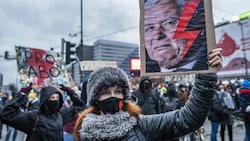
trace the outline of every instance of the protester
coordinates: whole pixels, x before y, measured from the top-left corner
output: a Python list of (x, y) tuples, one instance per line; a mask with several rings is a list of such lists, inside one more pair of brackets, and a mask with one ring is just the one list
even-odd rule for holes
[[(40, 98), (39, 109), (25, 112), (21, 112), (18, 108), (22, 105), (24, 105), (23, 100), (29, 93), (32, 88), (32, 85), (27, 86), (29, 87), (22, 88), (18, 94), (16, 94), (14, 98), (8, 103), (4, 107), (0, 116), (2, 122), (19, 130), (27, 134), (27, 140), (38, 141), (63, 141), (63, 125), (67, 123), (78, 111), (82, 110), (83, 104), (79, 97), (74, 92), (71, 88), (61, 85), (60, 90), (55, 87), (53, 86), (47, 86), (42, 88), (40, 94)], [(73, 102), (73, 106), (70, 108), (60, 109), (63, 103), (63, 99), (62, 97), (61, 90), (66, 91), (69, 96)]]
[(162, 112), (162, 107), (161, 102), (162, 102), (160, 98), (160, 93), (159, 93), (154, 89), (152, 87), (152, 81), (150, 79), (144, 78), (140, 81), (139, 88), (133, 92), (131, 93), (137, 98), (138, 102), (136, 104), (141, 108), (142, 112), (142, 114), (146, 115), (157, 114)]
[[(16, 141), (17, 136), (18, 132), (16, 129), (7, 125), (6, 124), (6, 128), (7, 132), (5, 137), (5, 141)], [(8, 97), (8, 98), (5, 102), (5, 104), (12, 100), (13, 96), (11, 96), (14, 95), (14, 96), (17, 94), (13, 93), (12, 95), (9, 96)], [(18, 108), (21, 110), (22, 110), (26, 108), (24, 103), (23, 105)], [(27, 99), (23, 99), (23, 101), (21, 102), (26, 103), (27, 101)]]
[[(179, 22), (183, 5), (185, 2), (185, 0), (146, 0), (144, 4), (144, 32), (145, 36), (146, 56), (146, 72), (169, 72), (178, 71), (201, 70), (206, 70), (208, 69), (206, 64), (207, 60), (206, 37), (205, 26), (204, 5), (203, 1), (198, 1), (190, 0), (187, 2), (192, 2), (194, 3), (199, 2), (196, 11), (200, 11), (193, 13), (196, 15), (188, 22), (188, 26), (186, 30), (194, 30), (199, 31), (196, 37), (191, 37), (196, 35), (194, 34), (189, 34), (188, 37), (197, 39), (190, 45), (190, 47), (184, 56), (184, 51), (188, 43), (187, 36), (182, 37), (174, 37), (177, 33), (177, 29), (178, 25), (182, 26), (185, 24)], [(187, 18), (186, 16), (181, 19)]]
[(33, 110), (37, 110), (39, 107), (39, 102), (37, 96), (37, 94), (33, 91), (35, 90), (31, 90), (31, 91), (28, 95), (28, 102), (27, 109), (28, 111)]
[[(118, 68), (106, 67), (96, 70), (91, 74), (87, 84), (88, 104), (90, 106), (79, 115), (75, 125), (74, 132), (77, 141), (117, 140), (126, 141), (130, 141), (139, 140), (143, 141), (164, 140), (171, 139), (185, 135), (199, 128), (204, 123), (210, 103), (214, 93), (214, 90), (217, 79), (216, 74), (213, 73), (209, 74), (197, 74), (195, 80), (196, 78), (189, 100), (182, 109), (160, 114), (148, 115), (140, 115), (141, 111), (139, 107), (128, 100), (130, 96), (129, 84), (128, 77), (125, 72)], [(209, 56), (209, 60), (208, 64), (212, 67), (217, 67), (221, 68), (222, 64), (221, 53), (221, 49), (214, 49)]]
[(227, 126), (228, 132), (229, 141), (232, 141), (233, 139), (233, 123), (234, 123), (232, 114), (234, 109), (235, 109), (234, 103), (232, 98), (231, 94), (229, 94), (226, 90), (225, 92), (225, 88), (223, 84), (222, 84), (220, 85), (219, 85), (218, 98), (221, 100), (223, 108), (224, 108), (225, 111), (226, 109), (226, 114), (224, 115), (226, 115), (224, 119), (220, 121), (220, 132), (221, 140), (224, 141), (225, 141), (225, 129)]
[(163, 96), (165, 103), (165, 104), (163, 112), (174, 111), (172, 110), (181, 109), (179, 108), (183, 106), (184, 105), (179, 105), (180, 103), (179, 104), (179, 99), (177, 95), (177, 91), (176, 91), (175, 87), (168, 87), (167, 93), (163, 95)]
[(238, 97), (240, 106), (240, 109), (244, 115), (245, 121), (244, 120), (245, 126), (245, 137), (244, 141), (250, 141), (250, 81), (248, 80), (244, 80), (242, 84), (242, 86), (239, 90), (240, 93)]

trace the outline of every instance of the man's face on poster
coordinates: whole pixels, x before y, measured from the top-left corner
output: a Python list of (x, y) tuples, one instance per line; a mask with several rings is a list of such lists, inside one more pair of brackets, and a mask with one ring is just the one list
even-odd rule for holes
[(160, 2), (156, 5), (149, 8), (145, 6), (144, 21), (144, 27), (145, 39), (146, 49), (150, 59), (157, 61), (160, 64), (164, 64), (163, 66), (167, 68), (170, 68), (178, 63), (181, 59), (179, 59), (184, 48), (184, 41), (182, 40), (173, 39), (173, 37), (177, 27), (179, 18), (176, 7), (175, 3), (171, 3), (171, 0), (165, 0)]

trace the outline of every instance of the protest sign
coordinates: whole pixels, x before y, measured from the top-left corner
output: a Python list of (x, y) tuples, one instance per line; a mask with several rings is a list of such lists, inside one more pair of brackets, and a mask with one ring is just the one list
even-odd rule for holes
[(211, 0), (140, 0), (140, 38), (141, 74), (142, 76), (159, 75), (191, 74), (194, 73), (209, 73), (216, 72), (217, 70), (208, 66), (207, 63), (207, 55), (210, 50), (216, 48), (214, 30), (214, 24), (213, 22)]
[(39, 87), (40, 86), (45, 86), (49, 84), (64, 84), (66, 83), (65, 76), (65, 72), (63, 71), (63, 67), (61, 64), (61, 59), (59, 53), (56, 53), (51, 51), (47, 51), (40, 49), (17, 46), (15, 47), (17, 55), (18, 75), (19, 79), (22, 84), (27, 84), (31, 83), (35, 84)]

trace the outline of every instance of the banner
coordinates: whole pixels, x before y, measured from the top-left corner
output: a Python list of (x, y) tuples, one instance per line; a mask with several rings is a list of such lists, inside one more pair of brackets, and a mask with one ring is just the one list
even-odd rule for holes
[(250, 70), (250, 54), (249, 56), (250, 50), (250, 18), (221, 26), (215, 28), (216, 35), (216, 39), (217, 47), (223, 49), (222, 54), (223, 64), (223, 68), (218, 72), (218, 76), (223, 77), (230, 77), (243, 76), (247, 75)]
[(46, 51), (41, 49), (22, 47), (20, 46), (16, 46), (17, 59), (18, 77), (21, 83), (25, 85), (32, 83), (39, 87), (42, 86), (46, 86), (50, 84), (64, 84), (67, 82), (64, 71), (62, 71), (63, 66), (61, 66), (61, 60), (60, 55), (61, 54), (50, 51)]
[(81, 61), (80, 63), (80, 67), (81, 71), (93, 71), (99, 68), (106, 67), (117, 67), (117, 65), (116, 61)]
[(141, 76), (160, 75), (167, 75), (199, 73), (209, 73), (218, 71), (214, 68), (210, 68), (207, 64), (207, 55), (210, 50), (216, 48), (212, 12), (211, 0), (140, 0), (140, 38), (141, 46), (140, 44), (141, 66)]

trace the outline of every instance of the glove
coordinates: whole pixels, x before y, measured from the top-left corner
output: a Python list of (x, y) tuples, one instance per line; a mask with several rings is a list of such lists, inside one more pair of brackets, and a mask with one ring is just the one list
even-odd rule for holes
[(69, 87), (67, 87), (61, 84), (60, 87), (60, 89), (66, 92), (67, 92), (67, 94), (73, 93), (73, 90)]
[(32, 89), (32, 83), (30, 83), (28, 87), (22, 88), (21, 88), (20, 92), (26, 94), (27, 96)]

